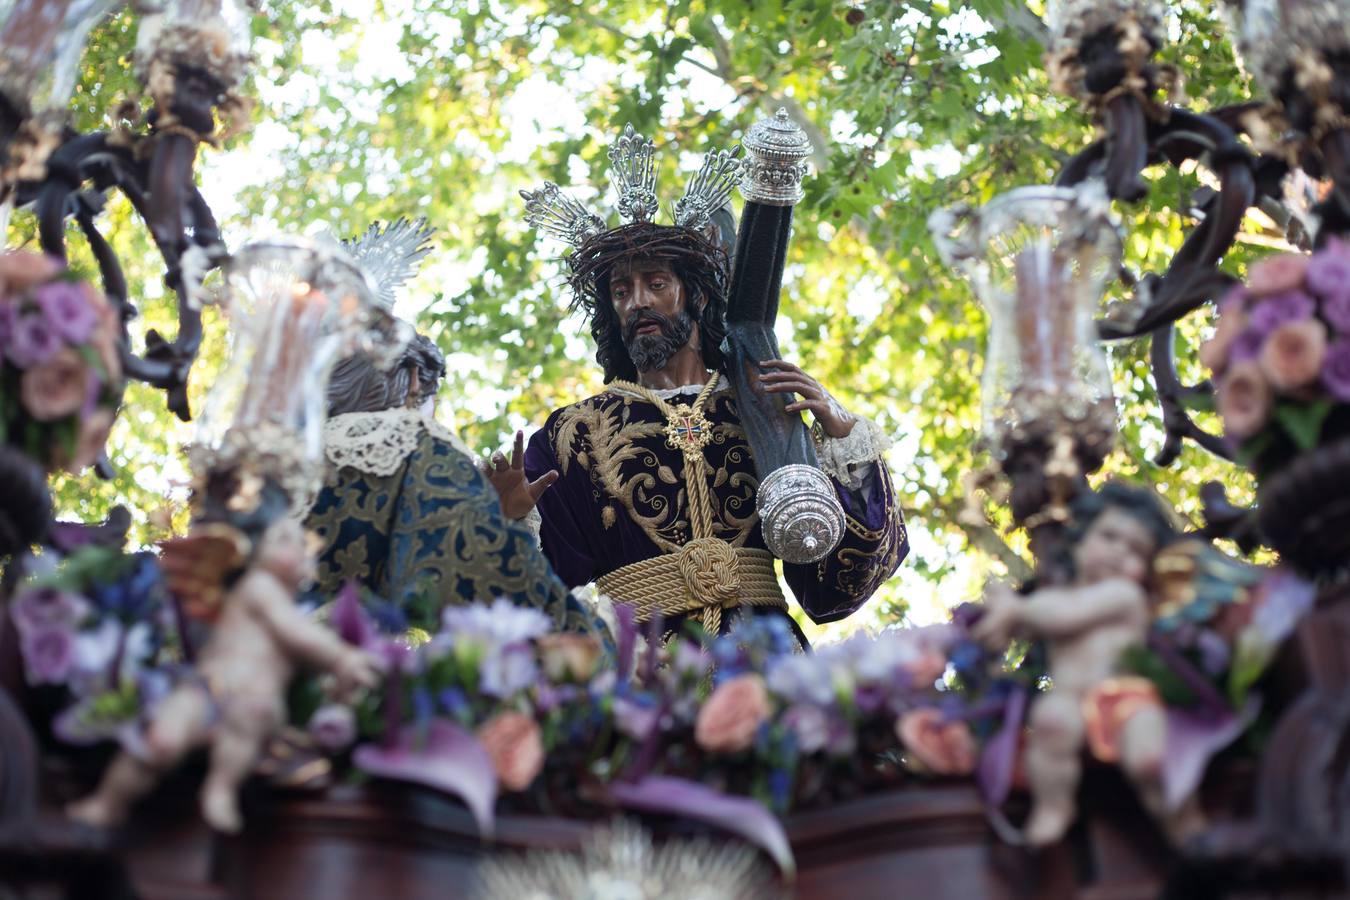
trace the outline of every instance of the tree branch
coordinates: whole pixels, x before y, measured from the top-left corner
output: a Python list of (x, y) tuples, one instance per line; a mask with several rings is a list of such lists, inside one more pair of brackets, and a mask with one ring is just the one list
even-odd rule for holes
[[(786, 109), (790, 117), (803, 128), (812, 146), (811, 162), (817, 172), (824, 172), (828, 167), (830, 141), (795, 98), (772, 91), (767, 86), (759, 96), (756, 104), (768, 115), (773, 115), (780, 107)], [(729, 43), (714, 21), (709, 20), (706, 26), (712, 39), (711, 51), (716, 62), (716, 74), (733, 88), (736, 77), (731, 58), (731, 51)]]
[(1004, 565), (1015, 584), (1028, 580), (1033, 574), (1032, 566), (1008, 544), (989, 523), (977, 525), (962, 522), (957, 511), (943, 509), (942, 513), (948, 521), (957, 523), (971, 545), (980, 551), (996, 559)]
[(1002, 24), (1011, 30), (1024, 40), (1037, 42), (1043, 47), (1049, 47), (1049, 31), (1045, 22), (1028, 8), (1024, 0), (1004, 0), (1003, 9)]

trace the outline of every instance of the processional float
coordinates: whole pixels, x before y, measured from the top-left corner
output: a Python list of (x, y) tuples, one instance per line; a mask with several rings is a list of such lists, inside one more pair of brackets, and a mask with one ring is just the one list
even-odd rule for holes
[[(1274, 296), (1265, 285), (1239, 286), (1218, 267), (1253, 206), (1277, 214), (1293, 243), (1327, 252), (1350, 230), (1350, 8), (1332, 0), (1248, 1), (1239, 43), (1270, 100), (1198, 114), (1157, 99), (1173, 75), (1153, 59), (1164, 43), (1164, 6), (1148, 0), (1064, 0), (1050, 4), (1050, 71), (1057, 87), (1094, 108), (1106, 134), (1067, 164), (1055, 186), (1024, 188), (977, 210), (957, 209), (932, 221), (941, 251), (970, 274), (992, 315), (985, 378), (983, 439), (995, 466), (975, 483), (1005, 496), (1015, 519), (1031, 532), (1040, 578), (1053, 583), (1069, 504), (1105, 459), (1115, 434), (1108, 373), (1097, 341), (1148, 337), (1166, 437), (1158, 462), (1174, 462), (1185, 438), (1223, 456), (1242, 449), (1262, 480), (1255, 509), (1237, 509), (1207, 486), (1207, 534), (1231, 536), (1244, 546), (1266, 543), (1322, 586), (1319, 608), (1299, 627), (1305, 682), (1295, 680), (1256, 779), (1255, 815), (1180, 854), (1179, 877), (1206, 876), (1208, 888), (1266, 883), (1337, 883), (1344, 863), (1346, 770), (1340, 749), (1350, 731), (1344, 586), (1350, 454), (1337, 403), (1290, 393), (1283, 433), (1256, 447), (1261, 431), (1233, 407), (1220, 436), (1193, 412), (1218, 398), (1221, 413), (1244, 382), (1231, 346), (1213, 354), (1223, 372), (1210, 382), (1184, 385), (1176, 369), (1176, 322), (1237, 289), (1231, 309), (1248, 318)], [(115, 3), (19, 3), (0, 26), (0, 142), (8, 155), (2, 185), (11, 201), (38, 211), (44, 251), (63, 257), (64, 222), (72, 218), (90, 243), (121, 328), (117, 354), (125, 373), (166, 390), (170, 410), (187, 419), (186, 382), (200, 336), (199, 289), (203, 273), (227, 259), (213, 220), (191, 180), (196, 147), (215, 130), (213, 110), (238, 111), (247, 5), (181, 2), (156, 7), (137, 57), (138, 73), (156, 108), (143, 130), (80, 136), (65, 127), (59, 115), (85, 33)], [(766, 538), (788, 559), (829, 551), (840, 527), (832, 491), (819, 479), (806, 426), (752, 388), (756, 364), (779, 354), (773, 330), (792, 216), (809, 150), (798, 129), (780, 114), (747, 131), (742, 216), (734, 256), (728, 355), (762, 479)], [(220, 502), (231, 513), (245, 512), (267, 484), (305, 474), (304, 451), (320, 412), (287, 404), (297, 380), (321, 384), (323, 359), (302, 355), (271, 367), (278, 379), (236, 384), (238, 405), (204, 424), (200, 472), (231, 472)], [(383, 322), (340, 253), (288, 243), (256, 246), (236, 254), (230, 281), (264, 285), (271, 301), (253, 322), (274, 322), (280, 333), (347, 334)], [(1094, 306), (1118, 266), (1119, 236), (1109, 214), (1110, 201), (1138, 203), (1147, 191), (1140, 173), (1156, 163), (1204, 165), (1218, 186), (1195, 198), (1199, 220), (1165, 271), (1134, 278), (1134, 299), (1093, 320)], [(125, 326), (135, 310), (116, 259), (93, 223), (105, 190), (122, 189), (149, 226), (179, 300), (179, 332), (173, 342), (151, 331), (142, 354), (132, 352)], [(6, 702), (0, 716), (7, 751), (0, 779), (0, 851), (33, 839), (35, 746), (18, 713)], [(1297, 170), (1324, 181), (1327, 193), (1307, 210), (1285, 194), (1284, 177)], [(286, 440), (237, 441), (240, 427), (283, 426)], [(326, 289), (323, 275), (299, 273), (310, 265), (351, 276), (352, 291)], [(244, 332), (239, 340), (284, 357), (286, 346)], [(41, 537), (51, 524), (40, 514), (16, 545)], [(1300, 269), (1278, 293), (1300, 291), (1312, 277)], [(51, 858), (106, 849), (64, 845)], [(306, 490), (297, 480), (282, 489), (288, 499)], [(284, 423), (257, 414), (280, 408)], [(239, 462), (271, 451), (274, 461)]]

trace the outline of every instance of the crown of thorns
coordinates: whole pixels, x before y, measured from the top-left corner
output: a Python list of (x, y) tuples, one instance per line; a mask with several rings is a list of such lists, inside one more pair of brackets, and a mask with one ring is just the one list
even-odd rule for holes
[(705, 289), (719, 297), (726, 296), (729, 261), (724, 250), (699, 231), (689, 227), (665, 226), (647, 222), (636, 222), (594, 235), (566, 259), (569, 269), (568, 282), (573, 291), (571, 309), (592, 312), (600, 301), (600, 281), (608, 278), (615, 266), (622, 262), (641, 259), (668, 263), (686, 273), (698, 273)]
[(703, 272), (709, 287), (720, 294), (726, 291), (727, 261), (725, 252), (701, 233), (710, 224), (712, 215), (727, 203), (742, 171), (741, 147), (714, 150), (706, 155), (698, 171), (688, 182), (685, 194), (673, 207), (673, 226), (656, 225), (652, 220), (658, 209), (653, 142), (635, 131), (630, 123), (610, 147), (611, 179), (618, 197), (617, 208), (624, 225), (612, 228), (599, 216), (550, 181), (536, 191), (522, 191), (528, 224), (576, 248), (567, 259), (569, 271), (568, 281), (574, 292), (570, 308), (593, 311), (599, 300), (600, 281), (621, 261), (643, 258), (668, 262), (688, 272)]

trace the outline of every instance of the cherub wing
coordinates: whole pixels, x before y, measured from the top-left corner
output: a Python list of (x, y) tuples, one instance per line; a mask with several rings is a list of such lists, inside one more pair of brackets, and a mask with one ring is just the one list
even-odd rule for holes
[(360, 237), (342, 241), (343, 245), (376, 285), (379, 302), (387, 309), (393, 309), (396, 289), (413, 276), (422, 260), (431, 249), (430, 239), (435, 230), (427, 224), (425, 217), (412, 221), (402, 217), (382, 228), (379, 223), (372, 223)]
[(1227, 606), (1250, 602), (1253, 590), (1262, 579), (1264, 572), (1261, 568), (1230, 557), (1208, 542), (1197, 538), (1188, 538), (1165, 547), (1155, 555), (1153, 566), (1153, 592), (1157, 602), (1155, 608), (1155, 624), (1165, 631), (1186, 623), (1201, 624), (1211, 622)]
[(218, 615), (229, 577), (245, 564), (252, 549), (249, 540), (239, 529), (221, 523), (195, 525), (187, 536), (160, 542), (160, 564), (167, 587), (183, 605), (184, 611), (194, 619), (213, 621)]

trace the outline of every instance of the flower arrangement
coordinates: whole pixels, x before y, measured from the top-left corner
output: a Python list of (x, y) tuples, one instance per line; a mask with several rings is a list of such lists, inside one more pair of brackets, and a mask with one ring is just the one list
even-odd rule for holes
[(18, 447), (49, 470), (62, 469), (75, 473), (93, 463), (102, 451), (122, 395), (122, 372), (118, 345), (120, 328), (117, 315), (103, 295), (75, 277), (57, 260), (43, 255), (18, 251), (0, 255), (0, 440)]
[(913, 771), (940, 776), (969, 774), (976, 764), (976, 742), (962, 702), (941, 683), (958, 628), (895, 629), (802, 654), (787, 624), (776, 618), (748, 618), (729, 634), (704, 645), (694, 636), (661, 642), (659, 629), (640, 636), (627, 609), (620, 607), (617, 658), (610, 660), (594, 637), (549, 633), (545, 615), (504, 602), (448, 609), (432, 635), (381, 630), (397, 623), (385, 605), (347, 588), (331, 609), (330, 623), (345, 639), (380, 656), (386, 663), (386, 684), (348, 711), (321, 700), (319, 684), (291, 715), (329, 753), (348, 753), (355, 768), (368, 774), (426, 785), (461, 797), (487, 833), (499, 796), (508, 806), (574, 816), (593, 815), (615, 806), (708, 820), (760, 844), (786, 865), (790, 859), (776, 815), (902, 781)]
[[(987, 803), (998, 808), (1014, 785), (1025, 709), (1043, 671), (1035, 656), (987, 652), (968, 633), (981, 607), (960, 606), (950, 625), (891, 629), (803, 653), (781, 619), (748, 617), (728, 634), (705, 643), (696, 635), (663, 641), (659, 624), (640, 634), (627, 607), (617, 606), (617, 649), (612, 657), (593, 636), (550, 633), (546, 615), (503, 601), (446, 609), (434, 634), (409, 628), (388, 606), (348, 586), (328, 609), (328, 622), (343, 639), (379, 656), (386, 676), (379, 687), (344, 704), (335, 702), (321, 679), (300, 680), (288, 703), (292, 722), (306, 732), (313, 750), (367, 776), (407, 781), (462, 798), (486, 835), (500, 807), (585, 818), (619, 808), (699, 819), (743, 836), (790, 869), (791, 855), (779, 816), (924, 778), (974, 776)], [(143, 721), (177, 679), (192, 677), (191, 645), (153, 557), (90, 546), (77, 549), (59, 565), (29, 579), (11, 606), (29, 682), (56, 695), (54, 733), (69, 744), (114, 740), (135, 748)], [(1209, 757), (1249, 724), (1246, 692), (1309, 601), (1305, 584), (1258, 583), (1258, 572), (1189, 545), (1178, 549), (1172, 580), (1162, 585), (1155, 640), (1132, 658), (1132, 671), (1153, 683), (1169, 707), (1189, 716), (1182, 780), (1193, 786)]]
[(1247, 285), (1234, 287), (1220, 302), (1216, 332), (1200, 349), (1200, 361), (1213, 371), (1217, 387), (1215, 401), (1226, 435), (1239, 450), (1241, 460), (1262, 476), (1277, 470), (1296, 454), (1350, 433), (1350, 244), (1332, 237), (1324, 248), (1311, 255), (1283, 254), (1266, 259), (1252, 267)]
[(127, 554), (118, 549), (88, 543), (56, 564), (48, 555), (35, 561), (38, 570), (15, 596), (8, 611), (19, 638), (19, 647), (28, 684), (45, 692), (48, 705), (59, 711), (51, 723), (57, 738), (74, 745), (88, 745), (111, 739), (137, 747), (145, 714), (166, 693), (182, 667), (183, 639), (155, 557), (148, 553)]

